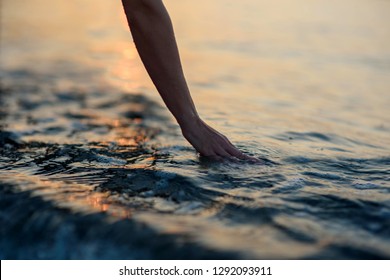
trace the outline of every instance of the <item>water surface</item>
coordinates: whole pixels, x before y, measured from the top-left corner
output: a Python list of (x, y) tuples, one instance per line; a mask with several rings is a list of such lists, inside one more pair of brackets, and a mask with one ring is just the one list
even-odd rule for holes
[(365, 0), (319, 1), (199, 0), (165, 1), (174, 23), (187, 78), (200, 114), (211, 124), (228, 136), (243, 151), (264, 160), (262, 165), (229, 162), (219, 163), (200, 158), (181, 136), (180, 131), (158, 97), (140, 62), (130, 37), (120, 1), (90, 1), (4, 0), (2, 4), (0, 122), (0, 168), (2, 224), (1, 258), (336, 258), (390, 258), (390, 252), (390, 137), (389, 132), (390, 78), (390, 1)]

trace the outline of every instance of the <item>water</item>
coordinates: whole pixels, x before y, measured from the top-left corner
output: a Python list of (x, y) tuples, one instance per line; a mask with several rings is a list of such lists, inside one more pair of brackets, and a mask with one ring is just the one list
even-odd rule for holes
[(102, 1), (3, 0), (2, 5), (0, 147), (1, 216), (2, 230), (0, 244), (2, 258), (328, 258), (390, 258), (390, 190), (389, 179), (390, 37), (389, 2), (364, 0), (320, 1), (199, 0), (165, 1), (174, 23), (186, 73), (198, 110), (205, 120), (224, 133), (242, 150), (265, 161), (263, 165), (227, 162), (219, 163), (200, 158), (183, 138), (152, 86), (132, 44), (120, 2)]

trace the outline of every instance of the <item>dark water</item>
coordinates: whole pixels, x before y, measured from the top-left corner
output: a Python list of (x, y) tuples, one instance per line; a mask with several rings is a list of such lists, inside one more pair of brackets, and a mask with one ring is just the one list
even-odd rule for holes
[[(217, 13), (218, 1), (200, 1), (195, 5), (188, 1), (166, 1), (177, 27), (184, 62), (199, 111), (211, 123), (226, 134), (244, 151), (263, 160), (263, 164), (215, 162), (200, 158), (182, 138), (178, 129), (156, 95), (140, 65), (123, 21), (120, 5), (113, 5), (106, 1), (83, 2), (88, 9), (75, 9), (80, 5), (73, 1), (60, 1), (61, 8), (50, 14), (50, 0), (24, 1), (3, 1), (4, 8), (1, 52), (0, 131), (0, 258), (68, 258), (95, 259), (190, 258), (345, 259), (390, 258), (390, 141), (389, 128), (390, 84), (389, 21), (383, 12), (390, 3), (383, 1), (358, 1), (352, 7), (350, 2), (302, 1), (306, 8), (302, 9), (286, 0), (271, 4), (266, 1), (227, 1), (223, 13)], [(206, 6), (207, 13), (215, 15), (213, 22), (189, 17)], [(288, 8), (278, 13), (281, 4)], [(223, 17), (231, 14), (227, 24)], [(343, 12), (343, 19), (334, 16)]]

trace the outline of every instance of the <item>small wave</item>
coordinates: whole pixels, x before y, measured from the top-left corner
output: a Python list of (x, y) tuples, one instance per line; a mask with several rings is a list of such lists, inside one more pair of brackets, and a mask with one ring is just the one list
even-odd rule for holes
[[(381, 147), (357, 140), (331, 133), (309, 132), (296, 132), (291, 131), (280, 134), (270, 136), (275, 139), (287, 142), (296, 142), (303, 141), (316, 143), (321, 142), (325, 142), (339, 145), (345, 147), (353, 147), (357, 145), (360, 146), (375, 148), (381, 148)], [(340, 147), (327, 147), (334, 149), (340, 149)], [(345, 149), (341, 148), (343, 152), (344, 151), (350, 151)]]

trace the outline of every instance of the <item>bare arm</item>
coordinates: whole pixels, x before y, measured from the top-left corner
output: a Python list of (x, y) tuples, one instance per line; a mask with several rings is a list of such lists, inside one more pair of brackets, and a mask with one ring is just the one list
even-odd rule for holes
[(224, 136), (206, 124), (199, 116), (191, 97), (182, 68), (179, 54), (171, 21), (169, 16), (161, 0), (122, 0), (123, 5), (136, 47), (148, 73), (166, 105), (176, 119), (181, 128), (183, 135), (201, 155), (208, 156), (235, 157), (245, 159), (249, 158), (232, 145), (230, 141)]

